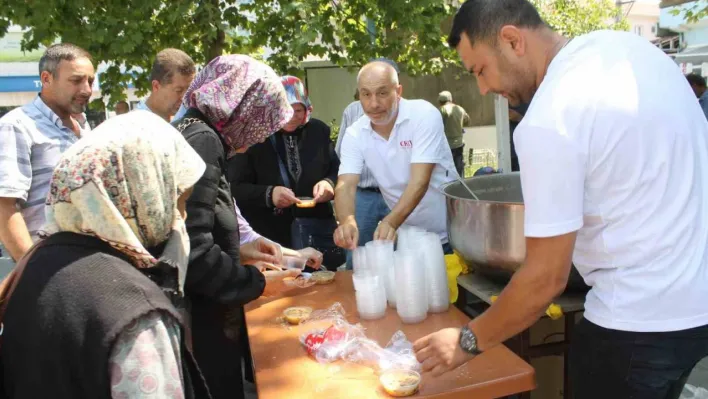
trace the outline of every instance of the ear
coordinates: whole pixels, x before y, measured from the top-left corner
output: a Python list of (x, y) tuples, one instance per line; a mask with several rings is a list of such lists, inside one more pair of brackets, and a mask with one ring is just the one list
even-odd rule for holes
[(403, 90), (403, 86), (399, 84), (396, 90), (398, 97), (401, 98), (402, 96)]
[(514, 53), (518, 56), (524, 55), (525, 51), (525, 39), (522, 31), (518, 27), (511, 25), (506, 25), (501, 28), (499, 35), (499, 39), (502, 45), (507, 44)]
[(43, 87), (44, 87), (50, 84), (53, 78), (52, 74), (51, 73), (47, 71), (43, 71), (40, 75), (40, 80)]
[(154, 92), (159, 90), (161, 86), (159, 81), (157, 80), (153, 80), (152, 83), (152, 91)]

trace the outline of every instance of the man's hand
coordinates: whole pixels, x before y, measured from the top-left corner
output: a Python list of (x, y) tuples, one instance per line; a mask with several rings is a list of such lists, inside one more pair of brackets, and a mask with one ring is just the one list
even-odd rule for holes
[(433, 376), (439, 376), (460, 366), (473, 358), (474, 356), (463, 351), (459, 344), (460, 332), (461, 328), (447, 328), (434, 333), (420, 339), (414, 343), (414, 349), (416, 353), (417, 360), (422, 363), (422, 368), (424, 372), (432, 372)]
[(273, 189), (272, 196), (272, 201), (274, 205), (278, 208), (287, 208), (293, 205), (299, 201), (291, 189), (282, 186), (278, 186)]
[(262, 272), (266, 279), (266, 284), (262, 296), (274, 296), (293, 288), (293, 287), (288, 285), (283, 279), (287, 277), (296, 277), (300, 275), (302, 271), (295, 269), (291, 269), (284, 271), (268, 271)]
[(322, 264), (323, 258), (323, 254), (315, 249), (310, 247), (296, 251), (303, 257), (307, 259), (306, 265), (314, 269), (319, 270)]
[(313, 191), (313, 197), (316, 203), (324, 203), (330, 201), (334, 198), (334, 189), (330, 183), (325, 180), (321, 180), (314, 186)]
[(359, 235), (357, 224), (353, 222), (345, 222), (336, 229), (334, 233), (334, 240), (336, 245), (344, 249), (348, 249), (353, 250), (357, 248)]
[(375, 240), (379, 240), (394, 241), (396, 237), (396, 233), (397, 229), (389, 222), (384, 218), (378, 225), (373, 237)]
[(282, 251), (280, 245), (269, 240), (263, 237), (261, 237), (256, 240), (240, 246), (240, 258), (242, 264), (254, 264), (259, 262), (263, 262), (276, 265), (282, 263)]

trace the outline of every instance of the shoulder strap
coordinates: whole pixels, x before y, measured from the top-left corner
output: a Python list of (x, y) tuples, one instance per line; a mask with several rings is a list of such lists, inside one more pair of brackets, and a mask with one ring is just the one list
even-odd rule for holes
[(24, 271), (29, 260), (37, 249), (41, 247), (46, 242), (43, 240), (34, 244), (19, 261), (14, 268), (2, 282), (0, 282), (0, 348), (2, 343), (2, 335), (4, 331), (4, 315), (10, 299), (21, 278)]
[(284, 163), (277, 148), (276, 140), (275, 135), (271, 135), (269, 138), (274, 149), (279, 166), (281, 177), (285, 186), (291, 188), (290, 180)]

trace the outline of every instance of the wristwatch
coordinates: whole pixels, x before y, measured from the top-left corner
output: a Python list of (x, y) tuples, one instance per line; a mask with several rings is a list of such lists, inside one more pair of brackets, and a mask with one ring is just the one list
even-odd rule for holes
[(467, 325), (462, 327), (460, 334), (459, 343), (464, 352), (475, 356), (481, 354), (481, 352), (477, 346), (477, 338)]

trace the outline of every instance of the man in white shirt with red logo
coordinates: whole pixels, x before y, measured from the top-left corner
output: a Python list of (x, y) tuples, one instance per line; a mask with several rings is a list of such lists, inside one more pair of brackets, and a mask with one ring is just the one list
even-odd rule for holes
[(358, 242), (358, 228), (354, 217), (356, 189), (364, 166), (370, 170), (391, 212), (381, 221), (374, 234), (374, 240), (393, 240), (399, 227), (403, 225), (421, 228), (438, 234), (446, 253), (451, 253), (446, 232), (446, 207), (441, 188), (444, 184), (457, 179), (457, 174), (445, 136), (441, 115), (435, 106), (423, 100), (406, 100), (401, 98), (402, 88), (398, 80), (398, 74), (390, 64), (376, 60), (364, 66), (357, 77), (360, 99), (365, 115), (346, 130), (341, 149), (339, 177), (335, 193), (335, 208), (340, 227), (335, 231), (334, 240), (341, 248), (354, 249)]
[(444, 329), (413, 344), (424, 371), (440, 374), (509, 339), (535, 323), (549, 305), (565, 289), (572, 261), (591, 289), (586, 296), (584, 319), (577, 324), (572, 337), (569, 362), (572, 393), (574, 399), (677, 399), (694, 365), (708, 354), (708, 124), (678, 66), (660, 50), (640, 37), (626, 32), (599, 31), (569, 39), (551, 30), (528, 0), (467, 0), (456, 15), (448, 42), (459, 53), (466, 70), (475, 75), (482, 95), (491, 92), (505, 96), (512, 106), (531, 102), (513, 136), (521, 168), (521, 183), (525, 206), (526, 260), (491, 307), (462, 328)]

